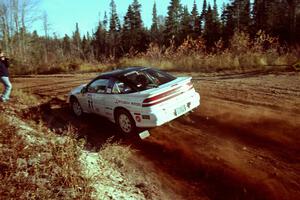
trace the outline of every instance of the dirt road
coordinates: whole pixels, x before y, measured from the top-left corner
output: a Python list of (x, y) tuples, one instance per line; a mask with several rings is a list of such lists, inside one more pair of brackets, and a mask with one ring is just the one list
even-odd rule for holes
[[(193, 113), (157, 128), (150, 130), (152, 136), (143, 141), (136, 139), (122, 141), (137, 150), (136, 162), (143, 164), (145, 171), (151, 168), (151, 172), (163, 183), (160, 189), (166, 193), (174, 193), (167, 196), (174, 199), (300, 199), (300, 81), (300, 73), (292, 72), (278, 72), (276, 73), (254, 73), (218, 75), (190, 73), (193, 77), (195, 89), (201, 93), (201, 106)], [(101, 144), (117, 132), (111, 123), (96, 116), (89, 116), (79, 121), (72, 116), (64, 102), (66, 95), (71, 88), (80, 84), (88, 82), (96, 74), (71, 75), (55, 75), (16, 77), (12, 79), (14, 87), (32, 92), (40, 96), (45, 103), (42, 107), (43, 111), (42, 119), (48, 124), (49, 128), (59, 131), (66, 128), (68, 124), (74, 125), (88, 141), (91, 149), (100, 148)], [(32, 108), (33, 113), (36, 108)]]

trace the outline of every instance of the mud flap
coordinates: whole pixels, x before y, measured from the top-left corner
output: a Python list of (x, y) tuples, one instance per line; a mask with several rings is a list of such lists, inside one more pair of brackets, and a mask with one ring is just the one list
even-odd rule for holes
[(142, 139), (144, 139), (150, 136), (150, 132), (147, 130), (144, 131), (139, 133), (139, 137)]

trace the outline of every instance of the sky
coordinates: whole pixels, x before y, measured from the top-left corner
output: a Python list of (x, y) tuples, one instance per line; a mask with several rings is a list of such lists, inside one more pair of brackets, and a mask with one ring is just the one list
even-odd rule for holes
[[(47, 13), (47, 16), (49, 27), (48, 35), (53, 35), (54, 33), (59, 37), (64, 37), (65, 34), (72, 35), (75, 29), (75, 24), (78, 23), (81, 35), (85, 34), (88, 32), (91, 34), (96, 28), (99, 20), (103, 20), (104, 13), (107, 12), (108, 18), (109, 16), (110, 9), (109, 5), (111, 0), (41, 0), (38, 6), (39, 12), (43, 13)], [(154, 1), (156, 1), (158, 15), (167, 16), (167, 8), (170, 4), (170, 0), (138, 0), (142, 7), (141, 6), (142, 19), (145, 26), (150, 27), (152, 22), (152, 10)], [(115, 0), (116, 5), (118, 14), (121, 21), (122, 21), (127, 11), (128, 5), (134, 1), (132, 0)], [(33, 25), (32, 29), (37, 30), (39, 35), (44, 35), (43, 22), (42, 18)], [(193, 4), (194, 0), (180, 0), (181, 4), (188, 6), (189, 11), (191, 11)], [(199, 13), (202, 10), (203, 0), (196, 0), (197, 5)], [(218, 8), (220, 9), (224, 3), (228, 3), (228, 0), (217, 0)], [(213, 0), (207, 0), (207, 2), (213, 4)]]

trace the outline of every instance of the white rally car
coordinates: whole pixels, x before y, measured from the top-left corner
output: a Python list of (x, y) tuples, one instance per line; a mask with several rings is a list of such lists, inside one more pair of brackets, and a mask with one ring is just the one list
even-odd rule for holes
[(143, 67), (133, 67), (131, 68), (117, 70), (101, 74), (90, 82), (88, 84), (82, 85), (72, 90), (69, 94), (68, 101), (72, 110), (76, 116), (80, 116), (84, 113), (95, 113), (105, 117), (117, 124), (121, 131), (125, 133), (131, 133), (135, 131), (136, 127), (146, 128), (159, 126), (193, 110), (200, 105), (200, 96), (195, 90), (191, 81), (191, 77), (175, 77), (165, 72), (156, 69)]

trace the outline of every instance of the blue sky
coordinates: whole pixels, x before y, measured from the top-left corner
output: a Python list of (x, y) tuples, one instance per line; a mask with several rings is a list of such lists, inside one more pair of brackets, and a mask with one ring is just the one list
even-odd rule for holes
[[(42, 0), (38, 6), (41, 13), (46, 12), (48, 16), (49, 32), (51, 36), (54, 32), (58, 37), (63, 37), (65, 33), (69, 35), (75, 30), (75, 26), (76, 22), (78, 22), (81, 35), (82, 34), (86, 34), (87, 31), (92, 33), (99, 21), (103, 19), (104, 13), (106, 11), (109, 17), (109, 8), (110, 0)], [(142, 10), (142, 18), (145, 25), (149, 27), (151, 24), (152, 14), (152, 10), (153, 4), (155, 0), (138, 0), (142, 5), (141, 12)], [(131, 4), (134, 0), (115, 0), (117, 7), (117, 11), (121, 20), (123, 20), (123, 18), (126, 13), (129, 4)], [(166, 16), (167, 10), (168, 5), (169, 7), (170, 0), (156, 0), (157, 8), (158, 15), (162, 15)], [(43, 35), (43, 23), (41, 19), (40, 21), (36, 22), (32, 28), (37, 30), (40, 35)], [(181, 3), (188, 6), (189, 10), (192, 8), (194, 0), (181, 0)], [(196, 0), (199, 12), (202, 8), (203, 0)], [(217, 3), (220, 9), (223, 3), (229, 0), (217, 0)], [(213, 0), (207, 0), (207, 2), (213, 3)]]

